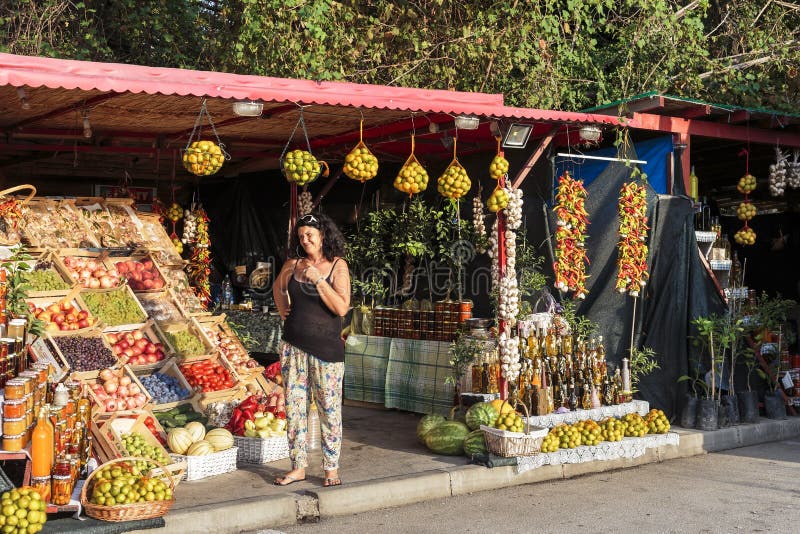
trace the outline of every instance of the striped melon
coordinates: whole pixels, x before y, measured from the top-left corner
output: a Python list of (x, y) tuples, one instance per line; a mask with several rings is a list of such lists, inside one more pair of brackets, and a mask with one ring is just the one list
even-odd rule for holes
[(229, 449), (234, 446), (234, 439), (232, 433), (223, 428), (217, 428), (206, 433), (205, 438), (214, 448), (217, 452)]
[(186, 456), (202, 456), (206, 455), (211, 454), (215, 451), (213, 446), (207, 441), (203, 440), (199, 440), (191, 445), (186, 452)]

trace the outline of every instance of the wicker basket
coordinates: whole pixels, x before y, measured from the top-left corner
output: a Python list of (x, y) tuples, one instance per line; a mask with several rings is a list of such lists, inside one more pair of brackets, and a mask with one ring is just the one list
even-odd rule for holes
[(174, 460), (187, 463), (187, 469), (182, 480), (191, 481), (198, 480), (231, 472), (237, 469), (238, 448), (235, 446), (232, 448), (206, 455), (200, 456), (187, 456), (175, 454), (171, 454)]
[(525, 410), (526, 414), (526, 431), (523, 433), (507, 431), (482, 425), (479, 428), (483, 431), (488, 450), (493, 454), (503, 457), (534, 456), (540, 452), (543, 441), (549, 432), (549, 428), (537, 427), (531, 428), (529, 421), (529, 412), (527, 407), (524, 403), (520, 403)]
[[(87, 516), (104, 521), (118, 522), (136, 520), (156, 518), (165, 515), (174, 503), (174, 499), (162, 501), (154, 501), (110, 506), (94, 504), (88, 501), (87, 493), (91, 480), (102, 468), (110, 465), (127, 461), (133, 462), (138, 461), (146, 461), (155, 464), (163, 470), (164, 466), (150, 459), (141, 457), (123, 457), (106, 462), (88, 476), (81, 490), (80, 501)], [(172, 480), (167, 478), (170, 489), (174, 491), (174, 484)]]
[(234, 444), (238, 449), (237, 461), (241, 463), (260, 464), (268, 463), (289, 457), (288, 441), (287, 437), (277, 437), (265, 439), (259, 438), (250, 438), (238, 436), (234, 436)]

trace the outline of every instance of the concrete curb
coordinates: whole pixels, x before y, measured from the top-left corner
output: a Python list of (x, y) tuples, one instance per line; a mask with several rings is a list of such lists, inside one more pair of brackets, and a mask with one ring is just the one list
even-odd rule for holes
[(166, 525), (163, 529), (135, 531), (142, 534), (154, 532), (179, 534), (194, 533), (192, 534), (235, 532), (295, 524), (297, 520), (297, 510), (294, 493), (278, 496), (249, 498), (182, 509), (169, 513), (164, 517)]
[(469, 465), (347, 484), (336, 488), (321, 488), (303, 495), (289, 494), (276, 497), (251, 498), (179, 510), (166, 515), (166, 527), (158, 531), (180, 534), (213, 532), (237, 534), (244, 531), (269, 529), (294, 524), (300, 521), (314, 521), (328, 517), (348, 515), (470, 493), (587, 475), (748, 446), (800, 436), (800, 417), (780, 421), (764, 420), (756, 424), (748, 424), (707, 432), (674, 428), (680, 435), (680, 445), (665, 445), (648, 450), (639, 458), (544, 466), (517, 475), (511, 466), (488, 469), (481, 466)]
[(318, 499), (320, 519), (329, 516), (349, 515), (382, 508), (406, 505), (432, 499), (451, 497), (450, 474), (443, 471), (429, 471), (415, 474), (384, 478), (306, 492), (309, 495), (314, 496)]

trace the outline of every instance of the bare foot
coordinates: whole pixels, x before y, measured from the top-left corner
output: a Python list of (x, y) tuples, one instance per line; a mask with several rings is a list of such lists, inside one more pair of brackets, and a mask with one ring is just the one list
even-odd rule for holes
[(303, 481), (306, 477), (304, 468), (298, 468), (292, 470), (285, 475), (281, 477), (276, 478), (274, 482), (275, 485), (286, 486), (295, 482)]

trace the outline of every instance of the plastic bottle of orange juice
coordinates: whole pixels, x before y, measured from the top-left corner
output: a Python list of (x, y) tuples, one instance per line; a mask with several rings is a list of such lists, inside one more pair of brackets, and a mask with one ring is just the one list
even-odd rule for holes
[(41, 408), (39, 414), (37, 423), (33, 431), (31, 441), (31, 450), (32, 466), (31, 475), (34, 477), (50, 477), (54, 458), (54, 429), (47, 416), (50, 407), (46, 405)]

